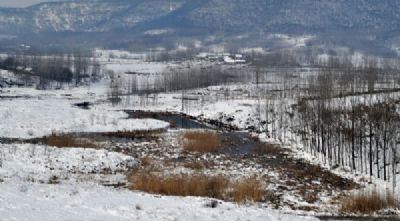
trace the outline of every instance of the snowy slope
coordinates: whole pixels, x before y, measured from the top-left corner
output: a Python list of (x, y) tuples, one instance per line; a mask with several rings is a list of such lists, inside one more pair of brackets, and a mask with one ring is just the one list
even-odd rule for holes
[(188, 28), (195, 27), (204, 27), (210, 30), (223, 28), (241, 30), (266, 29), (264, 28), (287, 30), (301, 28), (309, 30), (330, 29), (340, 30), (345, 29), (352, 29), (356, 30), (368, 28), (387, 30), (396, 30), (400, 25), (398, 12), (400, 5), (397, 0), (381, 0), (377, 5), (375, 1), (364, 0), (328, 1), (304, 0), (270, 0), (266, 1), (252, 0), (209, 0), (205, 1), (193, 0), (135, 0), (129, 1), (117, 0), (93, 0), (91, 1), (82, 1), (47, 3), (41, 4), (24, 9), (0, 9), (0, 27), (11, 27), (20, 28), (25, 27), (30, 30), (37, 32), (53, 31), (93, 32), (119, 30), (126, 28), (144, 27), (146, 29), (172, 27)]
[(331, 1), (309, 0), (228, 0), (129, 0), (87, 0), (85, 1), (64, 1), (40, 4), (32, 7), (21, 9), (0, 8), (0, 32), (5, 36), (20, 38), (19, 42), (31, 44), (40, 44), (51, 41), (57, 45), (61, 42), (69, 46), (73, 42), (85, 43), (91, 46), (109, 46), (120, 47), (139, 46), (143, 43), (152, 43), (155, 47), (168, 45), (181, 41), (186, 43), (188, 36), (201, 41), (213, 35), (217, 35), (221, 31), (225, 31), (224, 36), (233, 44), (237, 44), (235, 38), (242, 35), (250, 35), (238, 43), (242, 45), (247, 44), (252, 47), (274, 47), (271, 42), (261, 36), (271, 33), (298, 35), (316, 35), (316, 44), (320, 41), (354, 47), (358, 49), (369, 49), (374, 52), (396, 52), (400, 41), (397, 38), (400, 25), (399, 13), (400, 5), (398, 0), (382, 0), (378, 2), (369, 0), (345, 0)]

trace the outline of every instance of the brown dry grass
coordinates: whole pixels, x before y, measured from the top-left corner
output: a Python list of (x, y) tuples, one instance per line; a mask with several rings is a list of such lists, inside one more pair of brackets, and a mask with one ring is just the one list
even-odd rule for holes
[(219, 135), (217, 133), (209, 131), (191, 131), (189, 132), (185, 132), (182, 137), (184, 141), (183, 146), (184, 150), (192, 152), (208, 153), (217, 151), (222, 147), (221, 143), (221, 139)]
[(147, 156), (140, 158), (141, 165), (144, 167), (149, 167), (154, 164), (153, 159), (148, 156)]
[(189, 168), (193, 170), (202, 170), (207, 167), (206, 166), (204, 163), (200, 162), (187, 162), (189, 163), (185, 163), (184, 166), (185, 168)]
[(393, 196), (391, 193), (381, 194), (375, 190), (373, 191), (365, 192), (354, 195), (347, 198), (342, 201), (341, 212), (348, 214), (358, 213), (363, 214), (372, 214), (378, 211), (385, 209), (400, 209), (400, 201)]
[(228, 180), (225, 178), (220, 176), (210, 177), (198, 175), (196, 176), (177, 176), (163, 177), (158, 175), (144, 174), (139, 174), (132, 177), (133, 182), (132, 189), (138, 190), (146, 192), (165, 195), (184, 196), (198, 196), (202, 197), (223, 198), (224, 190), (228, 183)]
[(96, 143), (89, 141), (91, 140), (79, 138), (72, 135), (61, 135), (53, 134), (51, 135), (43, 138), (42, 141), (45, 145), (62, 148), (65, 147), (72, 147), (91, 148), (98, 148), (98, 146)]
[(254, 178), (240, 180), (232, 183), (228, 178), (221, 176), (191, 175), (176, 175), (165, 177), (158, 175), (143, 173), (138, 173), (130, 176), (130, 181), (132, 182), (131, 189), (156, 194), (179, 196), (191, 196), (208, 197), (241, 203), (246, 202), (257, 202), (261, 201), (265, 198), (266, 192), (263, 188), (263, 184)]
[(248, 201), (258, 202), (262, 201), (265, 197), (266, 196), (266, 192), (261, 182), (255, 178), (248, 178), (250, 179), (245, 179), (237, 181), (232, 184), (232, 188), (231, 197), (234, 202), (250, 202)]

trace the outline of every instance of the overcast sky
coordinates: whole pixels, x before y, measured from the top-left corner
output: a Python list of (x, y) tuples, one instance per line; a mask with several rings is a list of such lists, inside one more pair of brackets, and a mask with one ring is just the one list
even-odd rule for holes
[(0, 0), (0, 7), (24, 7), (32, 5), (38, 3), (42, 2), (55, 1), (53, 0)]

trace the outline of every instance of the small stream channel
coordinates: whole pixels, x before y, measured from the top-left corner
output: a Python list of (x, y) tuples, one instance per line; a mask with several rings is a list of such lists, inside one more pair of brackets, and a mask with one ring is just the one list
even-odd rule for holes
[(148, 118), (160, 120), (170, 123), (170, 129), (183, 129), (187, 130), (194, 129), (202, 129), (213, 130), (221, 132), (221, 136), (223, 143), (226, 148), (223, 148), (222, 152), (226, 154), (240, 156), (253, 154), (261, 143), (258, 139), (253, 138), (249, 133), (236, 130), (235, 131), (233, 127), (214, 121), (203, 122), (193, 117), (186, 115), (177, 113), (163, 112), (155, 112), (133, 111), (124, 111), (129, 114), (129, 118), (140, 118), (138, 119)]
[(140, 118), (138, 119), (148, 118), (155, 119), (168, 122), (171, 126), (170, 127), (174, 129), (216, 129), (211, 126), (209, 126), (204, 123), (199, 122), (189, 117), (190, 116), (176, 114), (167, 112), (155, 112), (133, 111), (125, 111), (129, 116), (129, 118)]

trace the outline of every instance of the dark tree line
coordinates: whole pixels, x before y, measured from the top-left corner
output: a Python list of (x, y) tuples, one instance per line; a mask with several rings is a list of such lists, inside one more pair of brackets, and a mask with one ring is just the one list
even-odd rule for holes
[[(397, 69), (377, 65), (377, 62), (369, 60), (361, 67), (347, 66), (340, 66), (321, 68), (315, 73), (302, 79), (297, 79), (297, 84), (293, 86), (293, 81), (286, 81), (285, 77), (281, 77), (280, 90), (271, 95), (272, 90), (268, 90), (269, 95), (265, 96), (265, 132), (271, 137), (285, 142), (288, 138), (288, 132), (299, 139), (305, 151), (319, 158), (333, 168), (347, 168), (357, 174), (364, 174), (387, 181), (397, 182), (395, 177), (399, 175), (398, 166), (400, 162), (398, 138), (400, 122), (400, 116), (399, 77)], [(290, 103), (285, 101), (287, 97), (295, 102)], [(295, 88), (292, 92), (289, 88)]]
[(10, 55), (0, 61), (0, 68), (14, 72), (16, 74), (23, 75), (27, 78), (37, 78), (37, 87), (43, 89), (55, 86), (60, 87), (64, 84), (73, 84), (78, 85), (87, 79), (96, 80), (101, 77), (102, 69), (100, 63), (88, 54), (78, 50), (70, 54), (57, 54), (49, 55), (36, 52), (26, 53), (17, 53)]

